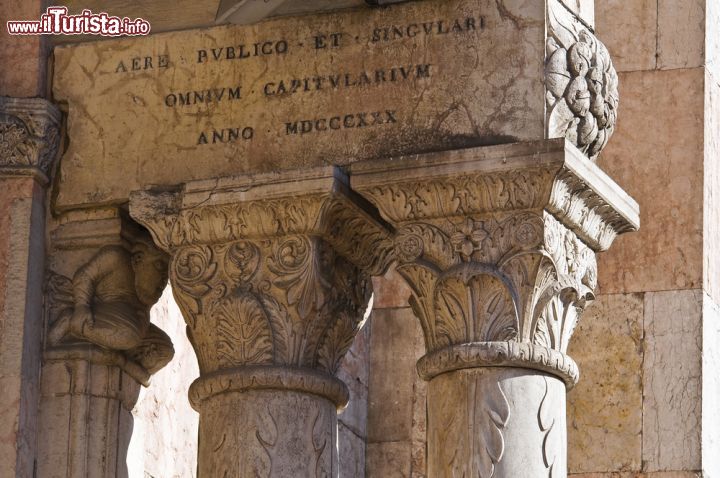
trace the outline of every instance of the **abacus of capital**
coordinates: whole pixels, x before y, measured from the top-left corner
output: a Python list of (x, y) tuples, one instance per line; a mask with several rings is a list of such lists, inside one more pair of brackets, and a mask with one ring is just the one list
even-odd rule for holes
[[(567, 476), (566, 391), (579, 380), (579, 369), (566, 352), (574, 330), (597, 285), (596, 254), (607, 250), (617, 236), (639, 228), (639, 206), (594, 163), (615, 129), (618, 104), (617, 76), (607, 51), (585, 24), (556, 0), (544, 4), (478, 0), (426, 1), (388, 8), (388, 15), (452, 15), (465, 20), (454, 38), (466, 54), (475, 34), (525, 37), (523, 74), (536, 70), (538, 77), (507, 84), (508, 98), (525, 95), (526, 106), (510, 109), (523, 120), (511, 145), (505, 132), (515, 129), (496, 119), (506, 104), (477, 95), (465, 107), (476, 135), (421, 135), (422, 115), (450, 118), (444, 89), (432, 92), (404, 127), (401, 111), (379, 125), (396, 128), (397, 145), (386, 144), (382, 135), (365, 158), (366, 132), (348, 132), (360, 157), (334, 159), (346, 145), (323, 138), (296, 154), (291, 122), (284, 137), (247, 150), (264, 157), (281, 151), (286, 157), (237, 166), (204, 148), (209, 171), (189, 162), (167, 172), (150, 164), (150, 177), (113, 178), (115, 150), (102, 157), (103, 181), (115, 181), (106, 189), (77, 190), (91, 168), (82, 162), (122, 140), (94, 137), (111, 134), (88, 111), (102, 111), (85, 92), (72, 71), (81, 70), (93, 88), (117, 74), (114, 51), (99, 71), (89, 72), (83, 60), (98, 66), (107, 58), (79, 47), (57, 52), (64, 76), (56, 84), (56, 97), (67, 101), (69, 145), (58, 168), (52, 168), (61, 135), (61, 112), (48, 101), (0, 99), (0, 184), (13, 184), (3, 194), (10, 198), (14, 234), (32, 238), (23, 250), (10, 247), (18, 264), (0, 279), (15, 296), (4, 299), (2, 362), (17, 361), (18, 375), (0, 383), (19, 435), (14, 450), (0, 449), (1, 455), (17, 455), (12, 476), (67, 477), (127, 477), (125, 455), (132, 430), (132, 410), (141, 387), (174, 356), (169, 336), (150, 322), (150, 311), (169, 279), (200, 367), (200, 376), (189, 389), (189, 400), (200, 416), (198, 477), (341, 477), (337, 447), (337, 413), (348, 403), (348, 388), (335, 373), (367, 316), (372, 276), (382, 275), (393, 263), (412, 291), (411, 305), (424, 333), (426, 351), (416, 369), (428, 383), (428, 477), (530, 478)], [(439, 70), (437, 57), (418, 71), (418, 106)], [(154, 108), (151, 101), (125, 93), (113, 98), (113, 88), (103, 86), (112, 100), (127, 108)], [(156, 71), (126, 81), (157, 81), (160, 89), (176, 85)], [(145, 151), (128, 156), (127, 171), (146, 168)], [(343, 101), (376, 101), (378, 97), (352, 90)], [(284, 34), (295, 29), (292, 19), (270, 24)], [(452, 76), (453, 85), (475, 91), (463, 81), (476, 73)], [(233, 39), (247, 30), (217, 30)], [(178, 149), (178, 155), (199, 149), (198, 144)], [(472, 116), (493, 118), (480, 127)], [(314, 96), (300, 104), (312, 111)], [(54, 181), (52, 194), (42, 189)], [(186, 169), (187, 180), (175, 180)]]

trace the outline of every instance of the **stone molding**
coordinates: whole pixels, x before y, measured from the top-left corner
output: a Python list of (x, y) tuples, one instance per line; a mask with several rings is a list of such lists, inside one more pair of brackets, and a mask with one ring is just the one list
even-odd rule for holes
[(61, 114), (57, 107), (49, 101), (39, 98), (16, 98), (0, 96), (0, 174), (29, 174), (41, 173), (40, 177), (46, 182), (52, 162), (56, 156), (60, 141), (60, 132)]
[(557, 0), (549, 0), (547, 8), (547, 28), (545, 78), (547, 94), (547, 117), (546, 122), (549, 138), (565, 137), (594, 161), (606, 145), (615, 128), (619, 103), (618, 76), (606, 47), (599, 41), (591, 30)]
[(52, 347), (46, 350), (44, 354), (44, 359), (46, 363), (63, 362), (79, 360), (98, 365), (116, 366), (140, 384), (147, 387), (150, 383), (151, 374), (144, 368), (136, 362), (130, 359), (124, 354), (120, 352), (107, 349), (92, 344), (88, 344), (63, 345)]
[[(354, 164), (351, 170), (351, 186), (374, 203), (396, 230), (393, 239), (397, 269), (412, 288), (410, 303), (423, 328), (428, 356), (419, 363), (421, 373), (428, 378), (448, 370), (499, 363), (553, 372), (571, 386), (577, 379), (577, 368), (565, 355), (573, 330), (587, 303), (592, 300), (597, 281), (596, 253), (609, 248), (616, 235), (639, 228), (638, 205), (571, 144), (563, 139), (540, 142), (482, 148)], [(519, 344), (515, 346), (498, 346), (498, 342)]]
[(418, 362), (417, 367), (419, 375), (426, 381), (430, 381), (439, 374), (457, 370), (481, 367), (516, 367), (533, 369), (554, 374), (562, 378), (568, 388), (572, 388), (579, 381), (579, 369), (574, 360), (565, 354), (549, 348), (527, 343), (507, 341), (509, 342), (487, 342), (460, 344), (444, 348), (423, 356)]
[(205, 399), (220, 393), (239, 392), (251, 390), (288, 390), (317, 395), (330, 400), (336, 406), (339, 412), (347, 406), (349, 399), (349, 393), (346, 385), (340, 380), (325, 373), (321, 373), (308, 369), (292, 368), (284, 366), (247, 366), (215, 372), (198, 378), (190, 387), (189, 396), (191, 404), (199, 412), (202, 403)]
[(176, 299), (188, 323), (188, 334), (198, 357), (201, 376), (192, 391), (195, 405), (210, 393), (219, 393), (227, 388), (237, 391), (253, 388), (284, 388), (323, 395), (339, 407), (345, 406), (347, 393), (333, 377), (341, 360), (362, 325), (371, 290), (370, 274), (383, 274), (393, 257), (390, 230), (368, 203), (349, 190), (346, 177), (339, 169), (330, 167), (309, 170), (286, 176), (275, 174), (188, 183), (176, 191), (145, 191), (131, 194), (130, 211), (132, 216), (151, 231), (157, 244), (171, 254), (170, 277)]

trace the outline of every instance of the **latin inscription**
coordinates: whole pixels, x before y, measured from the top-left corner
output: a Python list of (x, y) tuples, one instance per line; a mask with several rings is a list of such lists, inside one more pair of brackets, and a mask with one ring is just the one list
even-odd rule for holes
[(310, 133), (318, 133), (348, 129), (374, 127), (384, 125), (394, 124), (398, 122), (396, 111), (388, 110), (382, 112), (358, 113), (334, 116), (327, 118), (289, 122), (285, 124), (287, 135), (302, 135)]
[[(326, 55), (353, 42), (361, 44), (380, 44), (411, 40), (421, 36), (448, 42), (455, 36), (482, 31), (485, 27), (485, 20), (481, 15), (461, 18), (442, 19), (391, 25), (376, 25), (364, 35), (352, 36), (342, 32), (317, 32), (306, 39), (271, 38), (255, 42), (196, 49), (194, 58), (171, 59), (169, 55), (150, 55), (133, 57), (121, 60), (115, 69), (116, 74), (129, 74), (155, 69), (167, 69), (180, 59), (181, 64), (191, 61), (198, 65), (207, 65), (219, 62), (262, 60), (273, 57), (279, 60), (308, 51), (318, 55)], [(310, 74), (296, 77), (239, 79), (253, 82), (247, 85), (240, 81), (232, 85), (182, 91), (166, 91), (161, 99), (166, 108), (177, 109), (201, 108), (213, 104), (232, 102), (241, 103), (248, 98), (283, 99), (302, 94), (313, 95), (372, 88), (378, 95), (385, 84), (414, 84), (430, 81), (437, 72), (438, 65), (422, 62), (394, 65), (357, 70), (345, 69), (331, 61), (330, 65), (335, 71), (314, 71)], [(200, 131), (195, 142), (196, 146), (224, 144), (252, 141), (256, 136), (256, 130), (269, 134), (291, 137), (313, 134), (330, 134), (337, 131), (384, 127), (396, 125), (402, 120), (395, 109), (386, 109), (382, 111), (319, 115), (314, 118), (295, 118), (279, 119), (276, 124), (261, 128), (254, 126), (230, 127)]]
[(426, 78), (431, 76), (431, 64), (409, 65), (371, 71), (364, 71), (353, 73), (343, 73), (324, 76), (317, 76), (301, 78), (295, 78), (266, 83), (263, 91), (266, 96), (284, 95), (305, 92), (320, 91), (326, 89), (332, 89), (351, 88), (367, 86), (376, 86), (386, 82), (395, 82)]

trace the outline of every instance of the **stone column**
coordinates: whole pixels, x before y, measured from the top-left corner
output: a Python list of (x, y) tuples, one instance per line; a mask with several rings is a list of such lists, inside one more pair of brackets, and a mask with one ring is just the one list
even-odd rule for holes
[(42, 372), (38, 476), (53, 478), (95, 477), (106, 478), (127, 477), (126, 454), (132, 432), (132, 409), (138, 397), (140, 385), (148, 385), (151, 374), (163, 367), (173, 357), (173, 347), (167, 335), (149, 321), (149, 309), (159, 298), (167, 282), (167, 255), (155, 247), (149, 234), (127, 218), (127, 214), (115, 209), (70, 212), (59, 218), (52, 233), (45, 296), (47, 331)]
[(411, 305), (424, 330), (427, 353), (418, 363), (419, 374), (428, 381), (428, 476), (433, 478), (463, 476), (526, 478), (566, 476), (565, 392), (578, 380), (578, 368), (565, 352), (580, 314), (593, 296), (597, 275), (595, 253), (608, 249), (617, 234), (637, 229), (639, 221), (637, 204), (580, 151), (562, 139), (483, 148), (356, 164), (351, 168), (352, 187), (372, 201), (395, 228), (394, 250), (399, 272), (412, 288)]
[(199, 448), (199, 476), (338, 477), (337, 413), (348, 401), (348, 389), (334, 374), (362, 324), (371, 290), (369, 275), (383, 273), (390, 258), (389, 232), (367, 203), (347, 189), (347, 179), (334, 167), (293, 173), (290, 180), (274, 175), (189, 183), (176, 192), (144, 192), (131, 195), (131, 215), (153, 232), (156, 243), (171, 254), (170, 277), (174, 293), (188, 324), (188, 334), (198, 357), (200, 376), (190, 389), (190, 401), (200, 415)]
[(41, 99), (25, 99), (0, 97), (0, 292), (0, 360), (3, 370), (0, 380), (0, 466), (4, 476), (20, 477), (33, 476), (34, 462), (37, 455), (37, 415), (42, 335), (42, 273), (44, 265), (44, 200), (50, 166), (57, 153), (59, 140), (60, 112), (50, 103)]

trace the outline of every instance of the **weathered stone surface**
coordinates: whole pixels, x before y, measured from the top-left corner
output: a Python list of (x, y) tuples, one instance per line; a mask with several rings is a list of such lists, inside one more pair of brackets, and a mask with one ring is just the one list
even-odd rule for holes
[(645, 471), (682, 470), (701, 470), (702, 354), (702, 316), (703, 294), (699, 289), (681, 291), (651, 292), (645, 293), (645, 357), (643, 367), (643, 462)]
[(411, 478), (411, 443), (403, 441), (401, 442), (391, 442), (369, 443), (367, 449), (366, 478)]
[[(410, 309), (406, 307), (391, 309), (374, 309), (371, 322), (373, 328), (370, 361), (371, 365), (370, 376), (371, 380), (368, 423), (368, 445), (398, 444), (409, 445), (410, 451), (408, 474), (403, 476), (415, 478), (424, 477), (426, 472), (426, 383), (418, 376), (415, 363), (424, 353), (424, 342), (420, 325)], [(376, 448), (376, 452), (368, 455), (367, 461), (368, 469), (381, 470), (391, 466), (392, 458), (383, 453), (378, 453)], [(371, 476), (385, 476), (380, 474)]]
[(517, 368), (488, 367), (455, 371), (437, 376), (428, 383), (428, 476), (447, 478), (466, 476), (530, 477), (551, 476), (563, 477), (567, 472), (565, 385), (560, 379), (549, 375)]
[(702, 346), (703, 350), (702, 357), (702, 367), (703, 373), (702, 384), (702, 466), (705, 476), (718, 476), (720, 472), (720, 432), (720, 409), (717, 405), (720, 401), (720, 374), (715, 372), (720, 369), (720, 306), (706, 294), (703, 295), (702, 320)]
[(704, 289), (716, 302), (720, 302), (720, 263), (717, 259), (720, 255), (720, 76), (714, 76), (712, 70), (708, 68), (705, 75), (705, 109), (704, 152), (705, 156), (704, 167), (703, 247)]
[(373, 277), (373, 309), (396, 308), (403, 308), (409, 306), (408, 300), (411, 294), (411, 290), (405, 281), (395, 268), (396, 267), (392, 267), (384, 276), (377, 276)]
[(196, 477), (197, 461), (198, 414), (190, 406), (187, 396), (189, 386), (199, 373), (196, 358), (186, 334), (185, 322), (168, 286), (160, 300), (151, 311), (151, 319), (153, 323), (168, 333), (175, 347), (175, 356), (167, 366), (154, 375), (149, 387), (141, 389), (138, 401), (132, 411), (133, 424), (132, 439), (129, 444), (127, 464), (130, 478), (147, 476), (169, 478), (192, 478)]
[[(599, 257), (599, 292), (603, 294), (698, 288), (702, 285), (703, 222), (702, 202), (703, 160), (703, 69), (622, 73), (620, 77), (621, 95), (625, 99), (619, 119), (618, 132), (603, 153), (600, 166), (631, 195), (639, 200), (643, 226), (638, 233), (619, 238), (611, 253)], [(653, 121), (647, 121), (651, 111)]]
[(48, 101), (40, 98), (17, 98), (0, 96), (0, 175), (35, 175), (40, 183), (45, 184), (52, 162), (58, 154), (61, 115), (56, 106)]
[(410, 442), (412, 438), (413, 394), (414, 383), (418, 380), (415, 364), (423, 353), (421, 332), (416, 319), (409, 308), (400, 309), (374, 310), (371, 319), (373, 333), (371, 337), (370, 375), (368, 423), (368, 443), (393, 442)]
[(0, 64), (4, 66), (0, 70), (0, 95), (19, 97), (32, 97), (44, 95), (46, 87), (46, 63), (43, 52), (42, 36), (12, 36), (8, 34), (5, 24), (6, 20), (38, 20), (41, 13), (44, 9), (46, 3), (41, 0), (6, 0), (0, 3), (0, 16), (3, 20), (3, 24), (0, 30), (0, 42), (3, 46), (0, 50)]
[(338, 421), (359, 438), (364, 450), (365, 440), (367, 436), (368, 397), (370, 361), (370, 348), (371, 326), (369, 318), (355, 337), (352, 345), (340, 364), (337, 375), (348, 387), (350, 394), (350, 399), (347, 407), (339, 414)]
[(190, 388), (191, 405), (200, 413), (198, 474), (202, 476), (244, 476), (248, 475), (307, 476), (311, 473), (336, 477), (338, 472), (337, 411), (347, 406), (349, 389), (336, 375), (341, 361), (364, 322), (371, 291), (369, 275), (385, 273), (389, 258), (388, 228), (373, 210), (348, 188), (347, 176), (337, 168), (327, 167), (296, 172), (292, 177), (270, 174), (191, 182), (174, 191), (148, 190), (131, 195), (130, 215), (150, 229), (157, 244), (171, 254), (170, 281), (188, 327), (188, 333), (198, 358), (200, 375)]
[[(656, 56), (657, 44), (657, 0), (603, 0), (596, 2), (597, 33), (606, 45), (611, 54), (618, 72), (622, 72), (655, 69), (657, 62)], [(633, 97), (623, 93), (624, 83), (620, 81), (621, 92), (623, 101), (623, 108), (619, 114), (621, 118), (628, 113), (624, 111), (626, 98), (633, 101)]]
[(698, 472), (686, 471), (671, 471), (667, 472), (639, 473), (632, 472), (609, 473), (586, 473), (574, 474), (568, 475), (572, 478), (702, 478), (702, 474)]
[(639, 294), (617, 295), (600, 295), (588, 308), (578, 326), (568, 352), (577, 362), (581, 371), (581, 380), (568, 394), (568, 457), (570, 473), (593, 472), (608, 472), (640, 470), (642, 463), (643, 296)]
[(341, 362), (337, 375), (347, 386), (350, 393), (349, 405), (338, 415), (338, 431), (340, 478), (365, 477), (365, 470), (367, 439), (368, 393), (370, 362), (370, 349), (371, 323), (369, 318), (356, 336), (351, 347)]
[(37, 456), (37, 408), (39, 400), (39, 376), (41, 355), (42, 325), (43, 223), (43, 192), (38, 183), (29, 177), (7, 178), (0, 177), (0, 361), (2, 368), (0, 375), (0, 462), (0, 468), (13, 476), (32, 475), (33, 463)]
[(366, 461), (366, 442), (364, 438), (358, 436), (354, 432), (341, 422), (338, 423), (339, 464), (340, 478), (346, 478), (365, 477)]
[(50, 244), (45, 276), (45, 315), (43, 323), (48, 325), (44, 341), (40, 421), (44, 439), (39, 441), (38, 475), (61, 478), (80, 476), (127, 477), (126, 455), (133, 424), (131, 411), (137, 400), (141, 383), (147, 385), (150, 375), (160, 369), (172, 356), (172, 345), (166, 334), (150, 322), (150, 308), (160, 297), (167, 282), (167, 259), (152, 243), (150, 236), (119, 210), (108, 209), (53, 218), (50, 222)]
[(706, 20), (705, 27), (705, 65), (718, 82), (720, 77), (720, 31), (717, 27), (720, 23), (720, 4), (717, 2), (708, 1), (705, 6), (706, 12), (705, 16)]
[[(225, 26), (202, 31), (160, 34), (146, 39), (123, 40), (56, 48), (55, 96), (70, 104), (70, 146), (63, 163), (63, 178), (58, 205), (62, 207), (84, 202), (115, 201), (148, 183), (173, 184), (193, 179), (249, 172), (298, 168), (328, 161), (337, 162), (486, 141), (544, 137), (544, 4), (522, 9), (516, 0), (500, 7), (488, 0), (430, 0), (378, 10), (273, 20), (254, 26)], [(419, 36), (407, 39), (407, 25), (442, 20), (445, 30), (458, 21), (458, 31), (439, 35), (437, 21), (428, 36), (418, 24)], [(202, 93), (217, 88), (223, 99), (182, 106), (179, 94), (190, 93), (190, 103), (195, 103), (194, 90)], [(512, 56), (519, 59), (516, 68), (496, 68)], [(239, 139), (228, 142), (228, 128), (240, 128)], [(253, 56), (256, 41), (270, 54)], [(357, 113), (365, 112), (368, 127), (359, 127)], [(404, 39), (393, 39), (393, 25), (402, 28)], [(78, 192), (74, 186), (91, 182), (96, 188)], [(224, 142), (213, 143), (213, 131), (224, 132)], [(315, 49), (317, 35), (321, 35), (326, 48)], [(132, 71), (132, 58), (139, 58), (140, 71)], [(144, 57), (150, 57), (154, 68), (145, 70)], [(160, 55), (165, 55), (168, 67), (159, 67)], [(118, 182), (120, 171), (129, 171), (131, 175)], [(302, 135), (303, 121), (314, 130)], [(88, 160), (104, 167), (87, 169)], [(237, 57), (251, 55), (247, 58), (226, 59), (229, 52)], [(336, 48), (332, 33), (341, 33)], [(313, 77), (323, 78), (319, 91)], [(240, 99), (230, 99), (239, 86)]]
[[(396, 231), (392, 238), (398, 271), (410, 285), (412, 310), (422, 326), (426, 350), (417, 367), (421, 377), (428, 381), (428, 475), (435, 477), (472, 476), (536, 476), (566, 472), (565, 387), (577, 382), (577, 366), (566, 354), (573, 330), (595, 287), (595, 253), (609, 248), (615, 235), (637, 228), (637, 206), (587, 159), (576, 155), (576, 149), (556, 140), (550, 141), (352, 164), (350, 185), (373, 202)], [(370, 425), (371, 435), (377, 426), (384, 435), (399, 429), (400, 424), (385, 420)], [(378, 398), (371, 387), (371, 403)], [(397, 442), (403, 437), (389, 437)]]
[[(64, 159), (57, 208), (67, 208), (86, 203), (123, 202), (130, 192), (150, 184), (172, 185), (189, 180), (233, 174), (296, 168), (456, 147), (566, 136), (593, 158), (603, 148), (613, 130), (617, 106), (616, 77), (606, 50), (576, 18), (555, 0), (544, 2), (473, 0), (429, 0), (373, 10), (361, 10), (302, 18), (283, 18), (248, 27), (221, 27), (200, 31), (162, 34), (143, 39), (127, 39), (56, 48), (55, 98), (69, 103), (69, 148)], [(577, 65), (568, 55), (579, 55)], [(551, 37), (546, 45), (545, 30)]]
[[(657, 67), (661, 69), (694, 68), (703, 66), (705, 62), (705, 11), (706, 5), (714, 2), (710, 0), (687, 0), (680, 2), (673, 0), (658, 0), (657, 5), (658, 10)], [(710, 28), (717, 28), (717, 24)]]
[(572, 11), (587, 24), (592, 27), (594, 27), (595, 21), (595, 0), (561, 0), (564, 5)]

